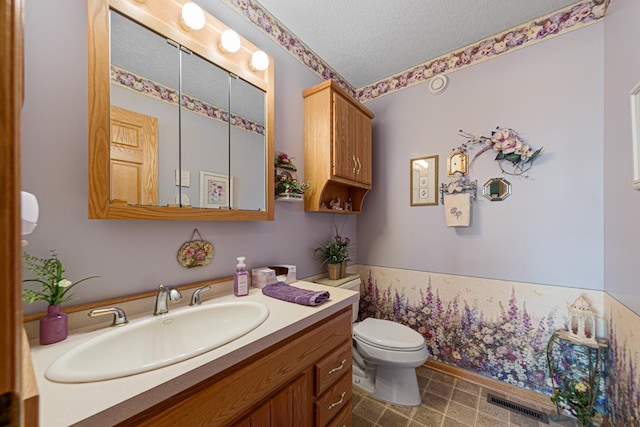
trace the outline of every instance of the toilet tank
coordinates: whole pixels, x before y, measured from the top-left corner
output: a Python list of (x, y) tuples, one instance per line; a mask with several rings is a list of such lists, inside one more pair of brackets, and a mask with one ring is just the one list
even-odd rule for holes
[[(360, 294), (361, 290), (361, 280), (359, 277), (355, 279), (347, 282), (339, 286), (339, 288), (347, 289), (351, 290), (356, 291)], [(359, 304), (359, 300), (353, 304), (353, 322), (357, 321), (358, 316)]]

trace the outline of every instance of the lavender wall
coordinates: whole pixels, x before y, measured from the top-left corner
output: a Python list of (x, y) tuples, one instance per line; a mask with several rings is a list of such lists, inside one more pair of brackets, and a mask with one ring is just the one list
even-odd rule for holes
[[(40, 219), (26, 249), (35, 255), (46, 256), (49, 249), (57, 249), (71, 280), (90, 275), (102, 276), (76, 287), (76, 303), (152, 290), (161, 282), (170, 285), (189, 283), (233, 274), (236, 256), (247, 256), (249, 268), (277, 263), (297, 264), (299, 278), (321, 272), (321, 265), (313, 259), (312, 248), (330, 236), (335, 220), (349, 237), (356, 238), (356, 217), (304, 213), (302, 204), (276, 203), (275, 221), (271, 222), (104, 221), (87, 219), (87, 68), (86, 1), (75, 0), (64, 9), (56, 2), (26, 1), (25, 22), (26, 98), (23, 113), (22, 173), (23, 189), (37, 195), (40, 205)], [(302, 177), (304, 159), (302, 90), (319, 82), (317, 77), (236, 13), (220, 2), (210, 0), (201, 3), (208, 11), (274, 57), (276, 74), (275, 115), (275, 148), (294, 156)], [(214, 261), (209, 266), (186, 270), (176, 262), (177, 249), (190, 237), (194, 227), (216, 247)], [(27, 313), (45, 309), (42, 303), (24, 306)]]
[(640, 17), (640, 3), (632, 0), (615, 0), (612, 4), (605, 20), (605, 43), (604, 118), (604, 139), (607, 149), (604, 154), (605, 185), (604, 190), (604, 246), (605, 250), (604, 265), (604, 278), (605, 290), (636, 313), (640, 315), (640, 292), (637, 282), (640, 272), (637, 243), (640, 239), (640, 228), (637, 223), (640, 213), (640, 191), (632, 189), (633, 165), (629, 92), (640, 79), (640, 57), (637, 53), (637, 42), (640, 38), (640, 28), (637, 24)]
[[(603, 90), (603, 24), (599, 23), (451, 74), (449, 86), (441, 95), (430, 95), (426, 85), (418, 85), (367, 103), (377, 116), (374, 125), (374, 188), (367, 197), (365, 210), (358, 222), (358, 263), (363, 264), (560, 286), (603, 289)], [(497, 126), (512, 127), (535, 149), (544, 146), (543, 154), (530, 171), (530, 178), (504, 176), (512, 185), (512, 195), (503, 202), (489, 202), (480, 195), (472, 208), (472, 225), (468, 228), (446, 228), (443, 206), (410, 207), (409, 202), (409, 158), (439, 154), (439, 182), (449, 182), (446, 172), (446, 156), (465, 140), (457, 135), (459, 128), (474, 134), (488, 135)], [(490, 153), (484, 153), (472, 166), (470, 177), (482, 185), (490, 178), (502, 176), (500, 170)]]

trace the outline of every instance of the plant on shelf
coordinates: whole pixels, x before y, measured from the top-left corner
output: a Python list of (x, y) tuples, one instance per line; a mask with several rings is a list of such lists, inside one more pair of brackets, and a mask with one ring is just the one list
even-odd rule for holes
[[(282, 199), (287, 198), (302, 199), (302, 196), (306, 190), (310, 187), (310, 183), (307, 181), (300, 181), (292, 175), (290, 171), (298, 171), (292, 160), (293, 158), (289, 156), (285, 153), (279, 152), (275, 159), (275, 166), (276, 170), (275, 177), (275, 196)], [(278, 169), (287, 169), (280, 172)]]
[[(501, 171), (506, 174), (511, 175), (521, 175), (530, 169), (535, 159), (541, 154), (542, 148), (534, 151), (529, 145), (525, 144), (517, 133), (513, 129), (502, 127), (498, 127), (492, 132), (490, 137), (479, 135), (472, 135), (460, 129), (459, 134), (469, 140), (458, 148), (465, 153), (471, 146), (482, 144), (483, 146), (478, 153), (475, 154), (471, 162), (480, 155), (487, 151), (491, 150), (497, 153), (495, 159), (499, 164)], [(503, 165), (504, 161), (511, 165), (513, 172), (509, 172), (505, 170)]]
[(302, 195), (309, 188), (310, 184), (309, 182), (301, 182), (294, 178), (290, 175), (284, 172), (282, 172), (276, 176), (275, 190), (276, 196), (280, 196), (293, 194), (297, 194)]
[[(346, 265), (349, 260), (350, 262), (349, 251), (351, 244), (350, 238), (338, 234), (337, 227), (334, 236), (331, 240), (326, 241), (325, 244), (314, 249), (314, 255), (323, 260), (321, 264), (328, 263), (329, 267), (329, 273), (330, 279), (337, 279), (345, 276), (346, 272)], [(336, 273), (332, 271), (338, 269), (338, 273), (336, 278)]]

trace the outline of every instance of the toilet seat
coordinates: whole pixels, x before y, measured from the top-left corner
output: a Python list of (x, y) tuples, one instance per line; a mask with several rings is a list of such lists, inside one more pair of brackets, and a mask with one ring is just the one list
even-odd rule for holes
[(353, 334), (355, 339), (373, 347), (387, 350), (400, 351), (418, 351), (425, 347), (425, 340), (419, 333), (404, 325), (390, 321), (381, 319), (368, 318), (363, 321), (353, 325)]

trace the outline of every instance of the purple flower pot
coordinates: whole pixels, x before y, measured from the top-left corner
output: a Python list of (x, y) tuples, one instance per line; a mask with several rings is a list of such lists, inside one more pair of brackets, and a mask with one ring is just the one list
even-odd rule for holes
[(59, 303), (58, 305), (50, 305), (47, 309), (48, 312), (46, 316), (42, 317), (39, 322), (40, 331), (39, 336), (39, 340), (42, 345), (52, 344), (66, 339), (68, 335), (68, 322), (67, 315), (61, 311), (61, 307)]

